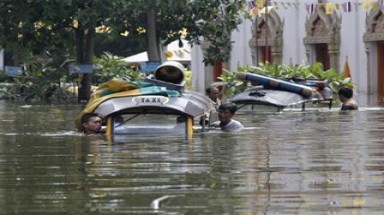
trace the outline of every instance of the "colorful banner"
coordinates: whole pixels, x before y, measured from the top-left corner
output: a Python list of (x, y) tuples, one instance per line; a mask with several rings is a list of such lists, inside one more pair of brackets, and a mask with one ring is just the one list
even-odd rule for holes
[(326, 3), (325, 6), (325, 13), (329, 15), (333, 14), (334, 12), (337, 8), (336, 4), (337, 5), (338, 4), (332, 3)]
[(256, 5), (254, 1), (248, 1), (247, 4), (247, 6), (249, 10), (253, 9)]
[[(326, 14), (332, 14), (336, 12), (342, 12), (349, 13), (353, 11), (358, 11), (358, 8), (361, 8), (366, 11), (380, 9), (384, 14), (384, 5), (383, 0), (364, 0), (356, 1), (358, 0), (352, 1), (339, 1), (335, 0), (335, 2), (321, 3), (304, 3), (307, 1), (303, 0), (304, 1), (298, 3), (294, 1), (290, 2), (269, 1), (268, 6), (273, 6), (275, 10), (284, 9), (289, 9), (291, 8), (298, 9), (300, 5), (304, 5), (308, 13), (308, 14), (312, 14), (316, 12), (320, 7), (324, 7)], [(252, 15), (259, 13), (253, 10), (259, 10), (265, 7), (266, 3), (265, 0), (247, 0), (247, 6)]]
[(265, 1), (263, 0), (256, 0), (256, 6), (258, 9), (262, 9), (265, 5)]
[(313, 14), (317, 12), (318, 5), (316, 4), (306, 4), (306, 7), (308, 14)]
[(350, 2), (344, 2), (346, 3), (342, 3), (342, 7), (344, 12), (348, 13), (352, 11), (352, 3)]

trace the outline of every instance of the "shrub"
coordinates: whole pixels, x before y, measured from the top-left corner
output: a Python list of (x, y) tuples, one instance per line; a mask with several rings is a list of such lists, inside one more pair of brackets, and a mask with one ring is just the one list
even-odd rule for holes
[(322, 63), (316, 63), (312, 65), (304, 65), (304, 64), (296, 66), (286, 65), (275, 63), (272, 64), (268, 62), (264, 63), (260, 63), (259, 66), (243, 66), (239, 67), (234, 71), (224, 70), (224, 73), (218, 78), (222, 81), (218, 82), (215, 82), (214, 85), (224, 85), (225, 87), (224, 94), (227, 96), (231, 96), (238, 93), (243, 91), (247, 87), (245, 82), (236, 79), (236, 73), (241, 72), (255, 73), (263, 75), (274, 78), (279, 78), (290, 79), (294, 78), (311, 79), (317, 79), (326, 80), (329, 86), (335, 94), (342, 86), (350, 87), (354, 87), (356, 84), (352, 82), (349, 77), (345, 77), (334, 69), (324, 70)]
[(96, 64), (95, 78), (97, 83), (98, 84), (103, 83), (110, 80), (114, 78), (136, 81), (142, 80), (144, 77), (143, 73), (140, 72), (132, 69), (126, 65), (126, 64), (123, 60), (122, 62), (122, 57), (115, 56), (110, 53), (106, 52), (105, 53), (100, 56), (101, 57), (94, 58), (94, 64)]

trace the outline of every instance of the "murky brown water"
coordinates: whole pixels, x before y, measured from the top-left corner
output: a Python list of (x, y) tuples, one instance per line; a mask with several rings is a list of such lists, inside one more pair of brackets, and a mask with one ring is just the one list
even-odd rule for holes
[(291, 109), (279, 114), (273, 111), (239, 112), (236, 117), (248, 128), (238, 134), (214, 132), (199, 134), (189, 141), (175, 137), (137, 138), (118, 144), (109, 144), (101, 140), (85, 137), (75, 132), (73, 119), (81, 107), (75, 106), (19, 106), (0, 101), (0, 206), (2, 214), (44, 214), (48, 213), (85, 214), (110, 214), (114, 213), (129, 214), (289, 214), (382, 214), (384, 198), (384, 109), (371, 107), (348, 113), (342, 113), (336, 109), (309, 109), (305, 112)]

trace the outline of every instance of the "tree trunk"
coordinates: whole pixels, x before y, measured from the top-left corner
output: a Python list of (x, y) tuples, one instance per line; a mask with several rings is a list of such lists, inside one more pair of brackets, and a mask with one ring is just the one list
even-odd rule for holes
[[(76, 33), (77, 56), (77, 62), (80, 64), (92, 64), (92, 59), (94, 55), (94, 35), (95, 33), (93, 28), (89, 28), (91, 29), (83, 30), (77, 30)], [(78, 102), (81, 103), (86, 103), (90, 98), (90, 93), (93, 74), (91, 73), (85, 73), (87, 74), (82, 74), (82, 78), (80, 82), (80, 85), (78, 89)]]
[(86, 42), (85, 40), (86, 47), (84, 55), (85, 57), (85, 63), (90, 64), (92, 64), (92, 60), (94, 56), (94, 44), (95, 32), (95, 28), (91, 28), (87, 29), (87, 33), (85, 35)]
[(156, 10), (152, 8), (147, 12), (147, 22), (148, 26), (147, 33), (148, 55), (149, 61), (155, 61), (159, 62), (161, 61), (160, 50), (158, 43), (156, 29)]
[(220, 77), (221, 73), (222, 75), (223, 67), (223, 63), (219, 61), (215, 61), (214, 66), (213, 64), (214, 81), (219, 81), (218, 77)]

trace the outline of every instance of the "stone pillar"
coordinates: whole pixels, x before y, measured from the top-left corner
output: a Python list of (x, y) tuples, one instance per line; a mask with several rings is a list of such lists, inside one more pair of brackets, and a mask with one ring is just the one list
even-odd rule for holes
[(306, 63), (308, 64), (312, 64), (314, 63), (313, 60), (312, 50), (311, 45), (307, 44), (306, 43), (305, 47)]
[(258, 66), (260, 58), (260, 56), (259, 47), (262, 46), (258, 42), (257, 38), (253, 37), (249, 42), (249, 45), (251, 48), (252, 63), (253, 65), (257, 65)]
[(204, 81), (205, 83), (205, 73), (206, 75), (204, 64), (202, 61), (203, 59), (203, 50), (202, 46), (198, 45), (194, 45), (192, 48), (191, 54), (192, 58), (193, 59), (191, 63), (192, 77), (192, 87), (193, 91), (196, 91), (204, 94), (205, 88)]
[(282, 45), (276, 44), (278, 45), (275, 45), (271, 46), (271, 52), (272, 58), (275, 64), (276, 63), (280, 63), (281, 65), (282, 61)]
[(339, 68), (339, 54), (340, 56), (339, 45), (337, 44), (328, 44), (328, 53), (330, 57), (330, 68), (334, 69), (339, 72), (343, 70)]
[(371, 63), (372, 59), (371, 58), (371, 51), (370, 46), (368, 42), (366, 42), (365, 45), (365, 50), (367, 57), (367, 62), (366, 67), (367, 73), (367, 87), (368, 85), (367, 93), (368, 95), (372, 95), (374, 93), (373, 86), (371, 84), (372, 80)]
[[(213, 65), (204, 65), (204, 76), (203, 74), (204, 79), (200, 84), (204, 86), (204, 91), (205, 93), (205, 89), (210, 86), (213, 81), (214, 83), (214, 74), (213, 69), (214, 71)], [(210, 44), (210, 42), (206, 41), (202, 41), (201, 45), (203, 57), (205, 53), (205, 50), (207, 50)]]

